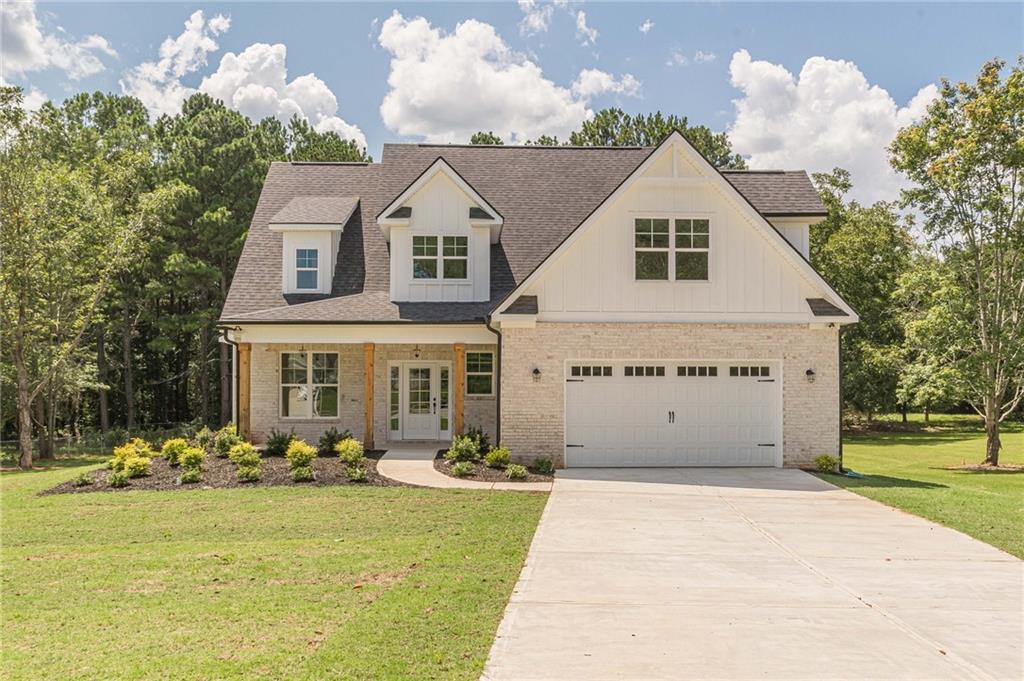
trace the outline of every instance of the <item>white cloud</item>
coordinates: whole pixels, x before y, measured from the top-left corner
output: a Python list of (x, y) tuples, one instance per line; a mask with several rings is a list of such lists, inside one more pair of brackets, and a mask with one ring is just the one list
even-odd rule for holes
[(312, 73), (288, 81), (286, 64), (287, 50), (284, 44), (255, 43), (238, 54), (228, 53), (224, 55), (216, 72), (204, 78), (199, 89), (254, 120), (270, 116), (286, 122), (294, 115), (307, 119), (320, 132), (333, 131), (346, 138), (355, 140), (360, 147), (367, 147), (365, 136), (359, 128), (337, 117), (338, 103), (336, 97), (324, 82)]
[(587, 25), (585, 12), (581, 10), (576, 13), (576, 23), (577, 37), (581, 40), (581, 44), (585, 46), (590, 45), (594, 45), (599, 35), (597, 30)]
[(705, 63), (713, 61), (716, 59), (716, 55), (713, 53), (705, 52), (701, 50), (697, 50), (695, 53), (693, 58), (695, 63)]
[(230, 18), (217, 14), (207, 22), (202, 10), (197, 10), (186, 20), (184, 31), (175, 38), (167, 37), (159, 47), (159, 60), (154, 62), (143, 62), (125, 72), (120, 82), (121, 88), (125, 93), (138, 97), (154, 116), (165, 114), (174, 115), (180, 111), (182, 103), (197, 90), (181, 83), (181, 77), (195, 72), (207, 64), (208, 55), (220, 48), (215, 38), (230, 28)]
[(672, 67), (675, 66), (683, 66), (688, 65), (689, 61), (685, 54), (680, 49), (673, 49), (670, 53), (669, 59), (666, 62), (666, 66)]
[(24, 96), (22, 106), (26, 111), (37, 111), (40, 107), (50, 99), (41, 91), (35, 87), (31, 87), (23, 93)]
[(379, 39), (380, 45), (391, 54), (389, 89), (379, 109), (385, 126), (399, 134), (420, 137), (432, 142), (465, 142), (477, 130), (491, 130), (511, 142), (520, 142), (546, 134), (565, 137), (594, 114), (587, 106), (591, 97), (610, 92), (632, 95), (639, 91), (640, 83), (629, 74), (618, 78), (596, 70), (584, 70), (570, 87), (559, 86), (545, 77), (537, 64), (511, 49), (491, 25), (471, 19), (458, 24), (453, 33), (445, 34), (421, 17), (407, 19), (396, 11), (383, 23)]
[(654, 26), (654, 22), (647, 18), (639, 27), (639, 31), (645, 34), (649, 33)]
[(37, 17), (34, 1), (22, 2), (0, 2), (0, 77), (21, 76), (28, 72), (50, 69), (62, 70), (74, 81), (99, 73), (105, 69), (101, 56), (117, 57), (117, 53), (104, 37), (93, 34), (79, 40), (70, 39), (64, 30), (58, 27), (55, 32), (45, 32)]
[(730, 65), (731, 83), (742, 91), (743, 96), (735, 101), (736, 118), (728, 133), (736, 151), (748, 157), (751, 168), (803, 168), (811, 172), (828, 171), (839, 165), (852, 173), (854, 186), (853, 197), (866, 202), (895, 199), (904, 180), (888, 166), (886, 148), (900, 128), (919, 118), (939, 91), (934, 84), (924, 85), (905, 107), (900, 108), (885, 89), (869, 83), (855, 63), (815, 57), (806, 60), (797, 78), (782, 66), (765, 61), (754, 61), (745, 49), (733, 54)]
[(518, 0), (518, 5), (524, 16), (519, 24), (520, 33), (525, 36), (529, 36), (544, 32), (549, 29), (552, 16), (554, 9), (554, 5), (542, 3), (537, 0)]

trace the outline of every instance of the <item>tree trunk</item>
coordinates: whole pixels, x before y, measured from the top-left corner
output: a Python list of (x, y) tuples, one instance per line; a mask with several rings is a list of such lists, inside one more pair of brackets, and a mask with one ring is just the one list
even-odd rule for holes
[(210, 332), (207, 325), (200, 329), (199, 348), (198, 374), (200, 397), (200, 410), (203, 424), (208, 426), (211, 422), (210, 405), (210, 373), (208, 369), (207, 362), (209, 354)]
[(1001, 443), (999, 431), (999, 426), (998, 401), (991, 399), (987, 399), (985, 406), (986, 456), (984, 463), (987, 465), (998, 466)]
[(44, 394), (40, 394), (34, 402), (34, 406), (36, 411), (35, 420), (38, 425), (38, 459), (47, 459), (51, 458), (51, 453), (49, 450), (49, 443), (47, 435), (47, 427), (48, 421), (46, 409), (46, 399)]
[(220, 421), (218, 425), (222, 427), (231, 421), (232, 411), (231, 389), (230, 356), (230, 348), (228, 344), (223, 342), (219, 344), (219, 365), (220, 387)]
[(904, 424), (908, 423), (908, 410), (906, 405), (902, 405), (901, 408), (902, 423)]
[(927, 404), (923, 408), (924, 420), (925, 424), (929, 422), (930, 410)]
[(18, 319), (14, 331), (14, 341), (12, 351), (16, 372), (16, 397), (18, 416), (19, 455), (19, 467), (23, 469), (31, 469), (33, 452), (32, 433), (32, 391), (30, 387), (28, 373), (24, 355), (25, 343), (23, 330), (25, 325), (25, 305), (20, 301), (18, 311)]
[(98, 389), (98, 405), (100, 425), (101, 432), (105, 434), (109, 431), (110, 425), (109, 407), (108, 368), (109, 370), (105, 353), (105, 329), (101, 327), (97, 337), (97, 366), (98, 382), (103, 385)]
[(122, 331), (123, 377), (125, 396), (125, 427), (130, 430), (135, 427), (135, 405), (132, 344), (132, 326), (126, 316), (124, 326)]

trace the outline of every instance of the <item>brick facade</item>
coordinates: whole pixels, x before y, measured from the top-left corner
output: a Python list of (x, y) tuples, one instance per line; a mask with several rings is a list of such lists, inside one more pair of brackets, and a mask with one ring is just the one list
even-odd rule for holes
[[(559, 467), (563, 463), (565, 362), (573, 358), (602, 359), (759, 359), (781, 361), (783, 378), (783, 447), (785, 467), (809, 466), (818, 454), (838, 454), (839, 424), (838, 328), (812, 328), (807, 325), (550, 323), (538, 322), (534, 328), (508, 328), (503, 331), (501, 436), (515, 458), (525, 460), (549, 456)], [(809, 383), (804, 372), (813, 368), (816, 380)], [(534, 367), (540, 370), (540, 379), (533, 378)]]

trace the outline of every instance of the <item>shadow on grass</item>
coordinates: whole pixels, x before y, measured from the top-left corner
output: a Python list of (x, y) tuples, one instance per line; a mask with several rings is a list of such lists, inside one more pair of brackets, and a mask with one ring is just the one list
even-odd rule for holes
[(87, 466), (93, 466), (104, 462), (107, 457), (100, 455), (88, 455), (84, 456), (52, 459), (36, 459), (32, 469), (23, 471), (15, 465), (9, 466), (5, 464), (3, 468), (0, 468), (0, 474), (7, 475), (12, 474), (38, 472), (65, 469), (70, 469)]
[(961, 467), (952, 467), (934, 466), (929, 469), (934, 470), (963, 474), (994, 475), (1019, 475), (1024, 474), (1024, 467), (1013, 467), (1015, 468), (1001, 467), (971, 466)]
[(844, 442), (851, 444), (879, 446), (907, 445), (920, 446), (929, 446), (942, 445), (962, 441), (979, 440), (983, 441), (984, 433), (962, 432), (946, 433), (844, 433)]
[(859, 488), (902, 488), (933, 489), (948, 488), (947, 485), (916, 480), (879, 475), (866, 475), (862, 478), (854, 478), (830, 474), (826, 474), (822, 476), (826, 481), (839, 483), (841, 481), (842, 486), (850, 489)]

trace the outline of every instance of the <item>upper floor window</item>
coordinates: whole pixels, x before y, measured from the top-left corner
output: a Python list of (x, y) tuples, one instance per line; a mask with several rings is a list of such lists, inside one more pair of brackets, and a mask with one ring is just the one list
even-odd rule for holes
[(708, 219), (636, 218), (634, 222), (634, 241), (635, 279), (639, 281), (707, 281), (709, 277), (710, 232)]
[(438, 249), (438, 236), (413, 236), (413, 279), (438, 279), (439, 271), (443, 279), (466, 279), (468, 275), (468, 237), (462, 236), (443, 236), (440, 250)]
[(309, 290), (315, 290), (319, 288), (318, 283), (318, 249), (303, 249), (296, 249), (296, 261), (295, 265), (296, 277), (296, 289)]

